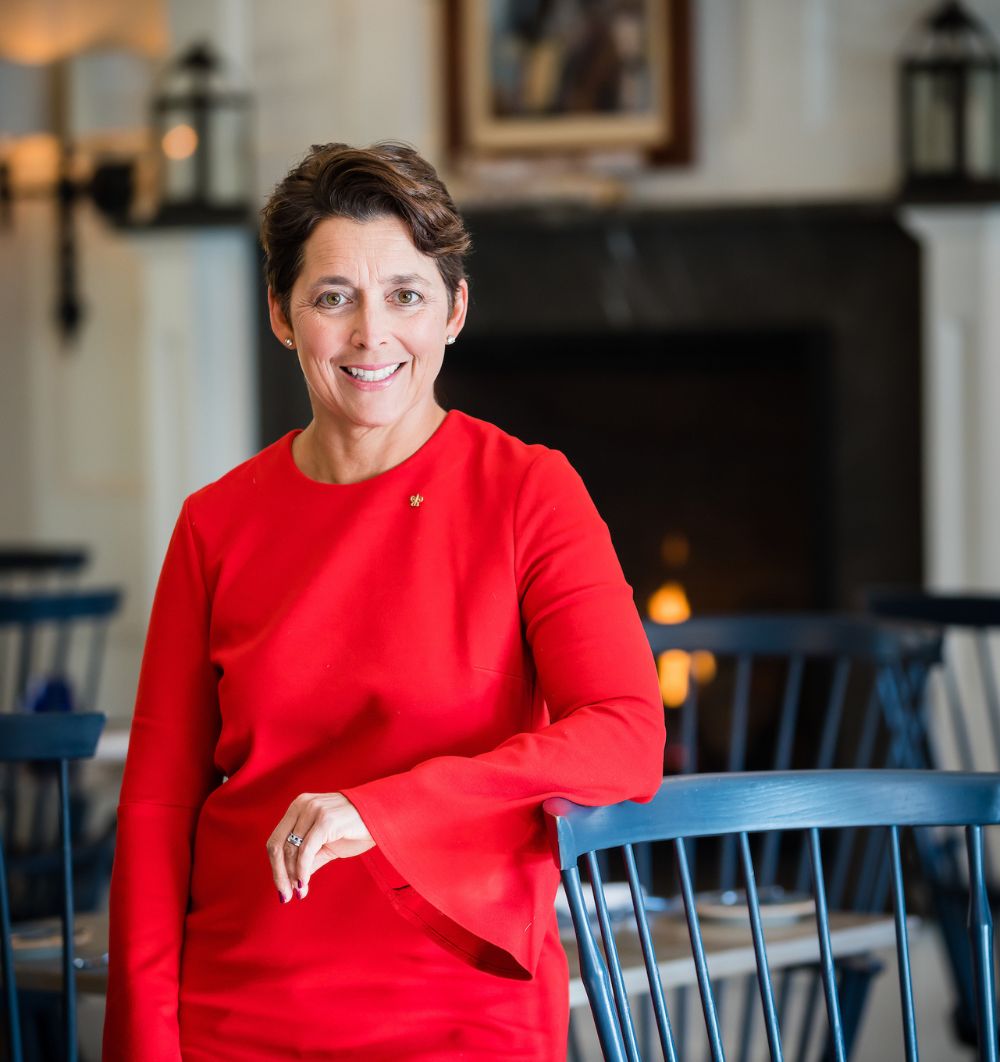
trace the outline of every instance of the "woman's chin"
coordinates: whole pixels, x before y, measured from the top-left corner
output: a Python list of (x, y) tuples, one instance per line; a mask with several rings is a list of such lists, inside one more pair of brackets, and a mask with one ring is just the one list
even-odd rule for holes
[(400, 425), (412, 415), (415, 409), (414, 404), (401, 400), (403, 396), (390, 396), (383, 392), (379, 393), (369, 393), (358, 396), (352, 396), (350, 400), (331, 405), (326, 410), (326, 418), (345, 427), (364, 428), (368, 429), (389, 428)]

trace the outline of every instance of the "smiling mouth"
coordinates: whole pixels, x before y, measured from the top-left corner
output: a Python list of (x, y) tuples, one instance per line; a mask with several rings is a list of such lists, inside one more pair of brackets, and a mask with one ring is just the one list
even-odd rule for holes
[(385, 380), (392, 376), (401, 368), (404, 363), (395, 363), (397, 364), (388, 365), (375, 369), (366, 369), (349, 366), (341, 366), (342, 371), (356, 379), (368, 382), (377, 382)]

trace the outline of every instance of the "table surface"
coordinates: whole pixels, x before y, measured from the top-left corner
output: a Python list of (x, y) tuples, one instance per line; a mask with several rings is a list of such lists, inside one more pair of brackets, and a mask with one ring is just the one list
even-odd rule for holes
[[(869, 915), (833, 912), (830, 917), (831, 941), (835, 957), (839, 958), (892, 949), (896, 940), (892, 915)], [(703, 921), (703, 939), (712, 979), (752, 973), (757, 969), (748, 923), (716, 924)], [(669, 914), (652, 917), (651, 924), (655, 949), (664, 988), (697, 984), (686, 923), (682, 915)], [(77, 916), (78, 957), (95, 964), (77, 971), (77, 990), (82, 994), (105, 994), (108, 968), (100, 959), (107, 952), (108, 922), (107, 914), (84, 914)], [(807, 918), (790, 925), (765, 927), (765, 935), (768, 958), (771, 970), (818, 961), (819, 947), (814, 918)], [(18, 987), (57, 991), (62, 985), (60, 959), (17, 958), (15, 964)], [(616, 934), (628, 992), (648, 991), (636, 930), (623, 929)], [(570, 968), (570, 1007), (585, 1006), (587, 1001), (580, 975), (575, 943), (571, 933), (563, 937)]]
[[(749, 921), (717, 923), (702, 918), (701, 924), (704, 947), (711, 977), (716, 979), (756, 973), (756, 962)], [(654, 948), (664, 989), (698, 984), (686, 921), (682, 914), (651, 915), (650, 922)], [(831, 911), (830, 920), (831, 945), (836, 959), (892, 949), (895, 945), (895, 924), (890, 914), (870, 915)], [(764, 931), (768, 963), (772, 970), (817, 962), (820, 954), (815, 918), (811, 916), (789, 924), (765, 926)], [(638, 935), (634, 927), (615, 931), (626, 992), (649, 992)], [(580, 975), (575, 941), (571, 933), (563, 937), (570, 970), (570, 1007), (583, 1006), (588, 1003)], [(915, 920), (910, 919), (911, 931)]]
[(99, 738), (94, 757), (94, 761), (109, 763), (123, 763), (127, 752), (129, 736), (129, 728), (127, 724), (114, 723), (116, 724), (106, 725)]

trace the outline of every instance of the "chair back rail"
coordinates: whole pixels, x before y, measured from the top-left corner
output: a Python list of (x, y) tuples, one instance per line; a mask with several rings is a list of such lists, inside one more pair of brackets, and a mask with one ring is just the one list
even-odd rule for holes
[[(92, 757), (106, 717), (93, 712), (65, 714), (0, 714), (0, 762), (11, 763), (30, 762), (55, 764), (58, 768), (60, 805), (59, 812), (62, 880), (62, 955), (64, 1035), (68, 1062), (75, 1062), (77, 1056), (75, 967), (74, 962), (74, 915), (69, 793), (69, 762)], [(22, 1062), (19, 1013), (11, 939), (12, 930), (5, 861), (3, 855), (6, 838), (0, 836), (0, 930), (2, 934), (0, 957), (6, 1005), (8, 1050), (11, 1062)]]
[[(762, 921), (750, 837), (773, 830), (805, 830), (809, 852), (822, 985), (828, 1022), (828, 1058), (847, 1059), (848, 1051), (844, 1014), (846, 981), (838, 973), (832, 940), (822, 838), (829, 830), (881, 827), (887, 829), (893, 917), (896, 933), (902, 1037), (906, 1059), (916, 1061), (918, 1048), (899, 828), (954, 826), (966, 829), (969, 891), (969, 943), (976, 991), (979, 1058), (997, 1062), (996, 1000), (993, 961), (993, 926), (982, 861), (982, 828), (1000, 824), (1000, 775), (916, 770), (845, 770), (696, 775), (667, 778), (650, 804), (627, 803), (608, 808), (583, 808), (559, 798), (545, 802), (580, 950), (581, 971), (606, 1059), (634, 1061), (640, 1057), (595, 853), (613, 847), (623, 848), (643, 956), (663, 1058), (679, 1057), (664, 994), (656, 986), (660, 976), (651, 934), (641, 929), (647, 919), (635, 865), (628, 855), (633, 845), (656, 840), (672, 842), (711, 1059), (724, 1059), (719, 1015), (705, 951), (688, 851), (690, 839), (724, 835), (737, 837), (757, 974), (758, 993), (770, 1058), (782, 1059), (781, 1024)], [(601, 937), (600, 946), (587, 912), (579, 869), (581, 858), (588, 863)]]
[(0, 585), (7, 591), (17, 589), (41, 589), (43, 585), (52, 583), (63, 585), (79, 576), (89, 562), (89, 551), (82, 547), (66, 547), (23, 545), (9, 545), (0, 548)]

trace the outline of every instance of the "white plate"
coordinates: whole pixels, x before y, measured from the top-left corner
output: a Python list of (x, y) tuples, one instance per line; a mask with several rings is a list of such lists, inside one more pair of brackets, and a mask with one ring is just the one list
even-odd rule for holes
[[(60, 923), (47, 919), (37, 922), (23, 922), (14, 925), (11, 936), (11, 945), (15, 960), (60, 958), (62, 951), (62, 932)], [(90, 942), (91, 934), (87, 928), (77, 924), (74, 928), (75, 951)]]
[[(789, 925), (815, 915), (815, 903), (811, 896), (796, 892), (786, 892), (779, 888), (759, 889), (759, 906), (761, 922), (766, 926), (776, 926)], [(723, 924), (749, 924), (749, 914), (744, 890), (727, 890), (722, 892), (707, 893), (696, 896), (696, 909), (700, 919)]]
[[(630, 888), (627, 882), (607, 882), (603, 890), (611, 922), (619, 922), (626, 919), (634, 919), (634, 914)], [(559, 926), (566, 928), (572, 927), (572, 919), (568, 899), (561, 883), (556, 894), (555, 907)], [(644, 904), (648, 913), (663, 912), (669, 906), (668, 902), (659, 897), (650, 895), (643, 890)], [(584, 884), (582, 890), (588, 915), (592, 923), (596, 924), (597, 920), (596, 904), (589, 884)]]

